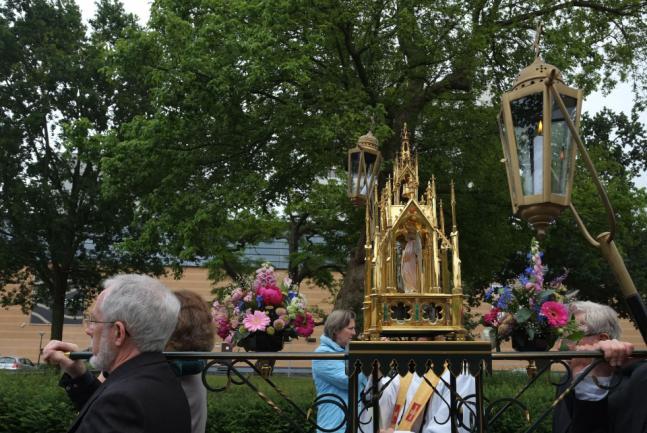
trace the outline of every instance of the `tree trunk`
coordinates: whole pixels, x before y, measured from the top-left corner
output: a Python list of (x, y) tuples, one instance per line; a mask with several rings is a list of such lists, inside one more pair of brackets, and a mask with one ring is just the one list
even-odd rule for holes
[(336, 299), (334, 309), (347, 309), (355, 311), (359, 316), (361, 309), (364, 296), (364, 288), (365, 254), (364, 248), (365, 242), (365, 228), (361, 227), (362, 233), (355, 248), (354, 248), (347, 266), (345, 275), (342, 287)]
[(65, 296), (67, 288), (66, 284), (63, 284), (59, 281), (54, 281), (55, 287), (49, 289), (53, 295), (52, 298), (51, 311), (52, 315), (51, 322), (51, 339), (62, 340), (63, 336), (63, 331), (65, 307)]
[(288, 226), (288, 233), (287, 237), (288, 245), (288, 253), (290, 258), (288, 261), (288, 275), (295, 285), (299, 285), (301, 281), (299, 270), (299, 266), (291, 259), (292, 255), (299, 252), (299, 244), (300, 236), (299, 232), (300, 228), (300, 219), (298, 223), (293, 216), (290, 216), (290, 222)]

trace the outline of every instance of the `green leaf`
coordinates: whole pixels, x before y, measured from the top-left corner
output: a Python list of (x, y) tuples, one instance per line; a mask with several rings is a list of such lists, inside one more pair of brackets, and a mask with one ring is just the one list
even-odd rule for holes
[(565, 340), (569, 340), (574, 342), (577, 343), (585, 336), (585, 332), (581, 330), (576, 330), (563, 337)]
[(521, 324), (525, 322), (531, 317), (532, 313), (529, 308), (523, 307), (521, 307), (514, 316), (516, 321)]
[(542, 303), (548, 300), (554, 295), (555, 295), (555, 291), (551, 289), (543, 291), (542, 291), (539, 296), (539, 298)]

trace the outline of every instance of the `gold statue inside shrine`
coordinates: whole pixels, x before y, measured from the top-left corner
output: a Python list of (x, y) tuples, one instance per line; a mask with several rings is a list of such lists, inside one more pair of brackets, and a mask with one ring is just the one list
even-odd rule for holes
[(364, 323), (364, 337), (377, 340), (380, 336), (410, 336), (436, 334), (458, 339), (463, 339), (466, 332), (463, 326), (463, 300), (455, 207), (455, 194), (453, 181), (450, 190), (451, 216), (451, 231), (447, 235), (442, 200), (437, 200), (435, 178), (429, 182), (422, 197), (418, 196), (419, 181), (418, 172), (418, 157), (411, 152), (409, 133), (405, 124), (401, 137), (401, 149), (395, 160), (393, 173), (378, 196), (376, 185), (366, 204), (366, 253), (365, 296), (363, 305)]

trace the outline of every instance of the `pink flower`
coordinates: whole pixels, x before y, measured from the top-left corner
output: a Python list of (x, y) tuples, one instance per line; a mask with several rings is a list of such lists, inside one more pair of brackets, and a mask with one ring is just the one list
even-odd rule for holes
[(264, 331), (270, 322), (270, 318), (263, 312), (257, 310), (252, 313), (248, 313), (243, 320), (243, 324), (246, 329), (251, 332), (260, 331)]
[(314, 329), (314, 319), (310, 313), (305, 313), (305, 316), (302, 314), (297, 315), (295, 319), (295, 330), (298, 335), (304, 337), (308, 337), (313, 333)]
[(249, 292), (244, 296), (243, 301), (247, 303), (251, 303), (253, 299), (252, 294), (253, 293)]
[(211, 312), (213, 319), (214, 323), (216, 323), (221, 319), (226, 319), (228, 314), (227, 313), (227, 309), (223, 306), (219, 304), (217, 306), (217, 300), (214, 304), (214, 308), (213, 306)]
[(563, 304), (559, 302), (553, 301), (548, 301), (541, 305), (540, 311), (540, 315), (546, 317), (548, 323), (550, 327), (557, 328), (566, 325), (568, 321), (569, 315), (567, 307)]
[(263, 297), (264, 303), (268, 305), (276, 306), (281, 304), (283, 300), (283, 295), (279, 288), (275, 286), (264, 286), (257, 289), (257, 294)]
[(267, 263), (262, 265), (263, 266), (256, 270), (256, 276), (255, 280), (253, 284), (253, 288), (257, 290), (261, 287), (266, 286), (276, 286), (276, 278), (274, 274), (274, 268)]
[(242, 290), (240, 288), (236, 288), (232, 293), (231, 297), (231, 301), (232, 303), (236, 303), (242, 299), (244, 295)]
[(492, 326), (494, 327), (498, 326), (498, 315), (501, 309), (494, 307), (488, 313), (483, 316), (483, 323), (488, 326)]

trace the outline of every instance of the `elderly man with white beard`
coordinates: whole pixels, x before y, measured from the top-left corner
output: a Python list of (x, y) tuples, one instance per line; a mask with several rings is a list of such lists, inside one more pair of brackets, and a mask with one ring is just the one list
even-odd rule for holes
[(67, 432), (126, 432), (189, 433), (191, 423), (188, 403), (179, 381), (169, 366), (162, 352), (176, 325), (180, 304), (176, 297), (160, 282), (147, 276), (130, 274), (114, 276), (104, 282), (103, 288), (86, 323), (86, 332), (92, 339), (92, 355), (90, 362), (95, 368), (107, 374), (107, 379), (102, 383), (89, 372), (82, 361), (69, 359), (64, 352), (79, 351), (75, 344), (54, 340), (50, 341), (43, 350), (44, 361), (59, 366), (65, 372), (60, 382), (81, 413)]

